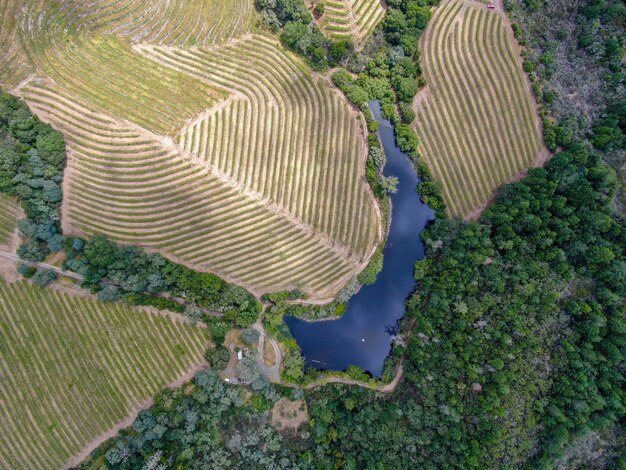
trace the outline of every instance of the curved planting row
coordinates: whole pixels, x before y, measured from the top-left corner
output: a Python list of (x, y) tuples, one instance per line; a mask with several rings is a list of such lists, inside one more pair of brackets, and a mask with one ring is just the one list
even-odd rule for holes
[(0, 245), (6, 245), (10, 242), (17, 229), (17, 221), (20, 216), (20, 209), (16, 201), (12, 198), (5, 195), (0, 195)]
[(166, 255), (199, 269), (211, 270), (258, 293), (298, 287), (314, 295), (329, 296), (345, 284), (362, 257), (351, 254), (349, 249), (334, 243), (321, 232), (302, 222), (277, 204), (229, 176), (213, 169), (198, 157), (141, 130), (135, 130), (78, 104), (75, 99), (68, 99), (58, 87), (42, 84), (31, 83), (21, 90), (33, 110), (63, 132), (68, 144), (70, 170), (66, 176), (68, 190), (64, 213), (65, 229), (84, 234), (104, 233), (120, 241), (159, 249)]
[(319, 21), (320, 27), (327, 35), (336, 39), (351, 39), (357, 44), (363, 40), (374, 28), (382, 19), (384, 15), (384, 10), (380, 0), (324, 0), (324, 12)]
[(210, 167), (236, 180), (238, 184), (286, 210), (288, 214), (302, 221), (328, 238), (330, 242), (359, 259), (366, 257), (376, 242), (378, 220), (374, 202), (363, 181), (364, 137), (359, 123), (341, 95), (332, 92), (326, 81), (314, 79), (301, 63), (280, 48), (274, 40), (261, 36), (255, 36), (241, 42), (220, 48), (192, 50), (149, 48), (142, 49), (151, 58), (194, 75), (218, 87), (231, 87), (232, 101), (202, 116), (182, 131), (179, 137), (179, 145)]
[[(112, 35), (97, 36), (90, 31), (85, 35), (81, 35), (81, 25), (72, 24), (73, 17), (68, 18), (51, 10), (38, 14), (39, 21), (24, 20), (20, 31), (24, 50), (39, 74), (47, 76), (79, 96), (121, 117), (159, 134), (171, 134), (188, 119), (224, 97), (223, 93), (177, 71), (161, 66), (132, 51), (130, 45)], [(32, 15), (38, 15), (35, 5), (29, 5), (34, 8), (28, 12)]]
[[(107, 0), (103, 2), (66, 0), (26, 0), (18, 32), (24, 52), (42, 78), (22, 86), (20, 92), (39, 114), (63, 131), (70, 150), (63, 213), (64, 230), (84, 234), (105, 233), (121, 242), (145, 245), (198, 269), (210, 270), (257, 293), (300, 287), (316, 299), (330, 299), (368, 261), (380, 237), (380, 217), (377, 205), (365, 179), (366, 140), (363, 120), (325, 78), (315, 77), (304, 62), (285, 50), (275, 38), (247, 34), (217, 46), (189, 47), (204, 42), (177, 33), (179, 27), (200, 37), (199, 31), (221, 23), (235, 4), (244, 5), (243, 0), (167, 2)], [(211, 20), (197, 19), (203, 8), (221, 8)], [(172, 22), (170, 27), (159, 27), (161, 16)], [(244, 9), (228, 21), (247, 17)], [(250, 25), (242, 20), (241, 33)]]
[(21, 0), (1, 0), (24, 7), (21, 16), (25, 26), (35, 18), (40, 21), (43, 15), (54, 16), (65, 33), (92, 34), (104, 35), (113, 34), (127, 38), (133, 42), (167, 45), (208, 45), (224, 42), (247, 33), (253, 28), (255, 20), (255, 12), (253, 0)]
[(200, 363), (209, 339), (206, 332), (170, 318), (138, 312), (119, 304), (106, 304), (87, 298), (73, 296), (50, 289), (43, 290), (21, 282), (10, 284), (0, 280), (0, 333), (3, 343), (0, 353), (0, 411), (4, 419), (0, 431), (0, 468), (58, 468), (92, 441), (122, 420), (141, 403)]
[(29, 64), (19, 46), (19, 42), (17, 38), (17, 30), (19, 22), (20, 10), (23, 2), (16, 0), (0, 0), (0, 85), (10, 89), (17, 85), (22, 80), (32, 73), (32, 69)]
[(436, 10), (421, 44), (423, 68), (428, 87), (416, 98), (417, 118), (414, 125), (420, 139), (420, 149), (424, 159), (437, 179), (442, 182), (444, 198), (451, 216), (473, 216), (480, 210), (500, 185), (513, 179), (533, 163), (543, 150), (539, 121), (533, 106), (532, 96), (504, 20), (500, 13), (484, 8), (466, 5), (462, 0), (447, 0)]
[(176, 0), (172, 1), (134, 0), (110, 0), (106, 2), (90, 0), (90, 10), (105, 32), (117, 34), (129, 38), (134, 42), (166, 45), (207, 45), (221, 43), (246, 33), (252, 28), (255, 20), (255, 12), (253, 0)]

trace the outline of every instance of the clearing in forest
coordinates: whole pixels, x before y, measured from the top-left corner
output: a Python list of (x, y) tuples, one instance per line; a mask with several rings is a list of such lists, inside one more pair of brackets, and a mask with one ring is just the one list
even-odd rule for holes
[(319, 26), (326, 35), (334, 39), (340, 39), (351, 40), (358, 46), (369, 34), (383, 18), (385, 12), (380, 0), (318, 0), (316, 4), (322, 3), (324, 7), (323, 13), (318, 20)]
[(0, 406), (3, 419), (0, 429), (0, 468), (10, 469), (33, 468), (44, 469), (60, 467), (92, 441), (113, 427), (158, 391), (203, 362), (203, 354), (208, 344), (208, 334), (206, 330), (190, 326), (174, 318), (135, 310), (118, 303), (103, 303), (90, 298), (72, 295), (51, 289), (41, 289), (24, 282), (8, 283), (0, 279)]
[(540, 164), (548, 153), (543, 144), (540, 123), (528, 81), (525, 76), (510, 27), (500, 5), (496, 10), (487, 9), (485, 5), (461, 0), (444, 0), (436, 10), (420, 43), (421, 60), (427, 85), (415, 98), (416, 119), (413, 125), (419, 137), (419, 150), (425, 162), (442, 185), (444, 198), (450, 216), (473, 218), (479, 214), (499, 186), (516, 178), (528, 167)]
[(380, 239), (381, 221), (378, 206), (363, 174), (367, 148), (363, 119), (326, 78), (315, 75), (302, 60), (284, 49), (276, 38), (254, 31), (255, 14), (252, 0), (163, 0), (152, 2), (130, 1), (25, 0), (8, 2), (11, 31), (0, 33), (0, 40), (8, 41), (11, 52), (1, 64), (25, 73), (27, 78), (15, 83), (0, 75), (37, 115), (63, 133), (67, 144), (68, 164), (64, 182), (63, 228), (66, 233), (88, 236), (101, 232), (120, 242), (143, 245), (195, 269), (211, 271), (258, 294), (299, 288), (316, 300), (331, 298), (366, 264)]

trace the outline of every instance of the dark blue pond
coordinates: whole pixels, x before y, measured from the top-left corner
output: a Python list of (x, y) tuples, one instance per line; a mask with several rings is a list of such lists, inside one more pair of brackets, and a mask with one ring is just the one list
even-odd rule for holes
[(390, 231), (384, 251), (384, 265), (375, 284), (363, 287), (350, 301), (346, 313), (339, 319), (330, 321), (308, 322), (286, 316), (285, 321), (301, 348), (307, 364), (321, 369), (344, 370), (350, 365), (356, 365), (378, 377), (382, 374), (383, 363), (391, 348), (391, 334), (396, 329), (398, 320), (405, 314), (404, 302), (414, 286), (413, 273), (414, 262), (424, 257), (424, 247), (420, 234), (429, 221), (433, 220), (434, 212), (420, 200), (420, 196), (415, 190), (418, 179), (406, 154), (396, 147), (393, 130), (389, 122), (383, 119), (378, 102), (371, 102), (370, 106), (375, 118), (380, 123), (379, 134), (388, 161), (383, 172), (385, 176), (396, 176), (399, 181), (397, 194), (390, 195), (393, 207)]

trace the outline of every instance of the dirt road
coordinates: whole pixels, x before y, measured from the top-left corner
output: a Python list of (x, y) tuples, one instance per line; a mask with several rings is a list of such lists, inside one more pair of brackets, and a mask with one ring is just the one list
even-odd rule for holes
[(60, 275), (61, 275), (80, 281), (84, 280), (84, 276), (71, 272), (62, 270), (62, 269), (52, 265), (46, 263), (38, 262), (32, 262), (24, 260), (15, 254), (0, 250), (0, 256), (18, 262), (31, 266), (39, 268), (53, 271)]
[[(282, 354), (279, 346), (277, 342), (266, 334), (261, 322), (261, 319), (251, 326), (260, 334), (258, 346), (259, 355), (258, 360), (258, 366), (261, 373), (269, 380), (273, 382), (280, 383), (281, 381), (280, 372), (280, 368), (282, 361)], [(265, 365), (263, 355), (265, 339), (267, 338), (274, 351), (276, 359), (274, 365), (269, 367)]]

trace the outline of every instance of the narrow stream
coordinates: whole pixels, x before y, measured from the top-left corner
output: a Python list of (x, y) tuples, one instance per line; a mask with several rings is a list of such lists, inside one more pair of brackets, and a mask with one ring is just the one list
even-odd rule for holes
[(395, 145), (394, 133), (390, 123), (382, 118), (379, 102), (370, 102), (370, 107), (376, 120), (380, 123), (379, 134), (387, 159), (387, 163), (383, 172), (385, 176), (396, 176), (399, 181), (397, 194), (391, 194), (392, 206), (392, 221), (384, 253), (384, 264), (375, 284), (363, 287), (350, 301), (346, 313), (338, 320), (310, 322), (287, 316), (285, 321), (300, 347), (308, 365), (319, 369), (344, 370), (350, 365), (356, 365), (380, 378), (384, 361), (391, 349), (391, 336), (397, 327), (397, 322), (405, 313), (404, 301), (414, 287), (413, 272), (414, 263), (424, 257), (424, 247), (420, 234), (429, 221), (433, 220), (434, 212), (423, 202), (415, 190), (418, 180), (408, 156)]

